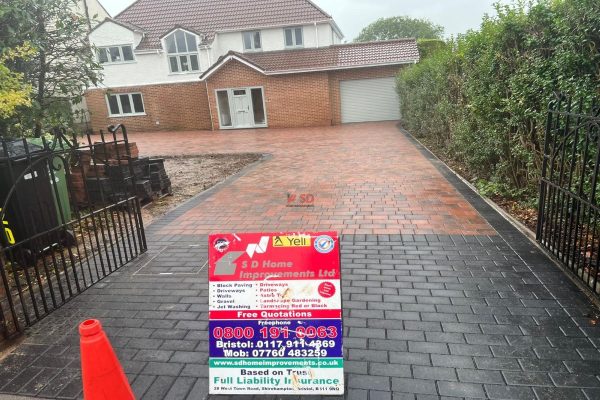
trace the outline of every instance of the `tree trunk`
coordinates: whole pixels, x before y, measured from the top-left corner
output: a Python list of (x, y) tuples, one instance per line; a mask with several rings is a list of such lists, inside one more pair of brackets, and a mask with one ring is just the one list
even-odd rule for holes
[(89, 15), (89, 10), (87, 2), (89, 0), (83, 0), (84, 12), (86, 19), (88, 28), (88, 32), (91, 32), (92, 28), (90, 14)]
[(4, 137), (8, 136), (7, 133), (8, 132), (7, 127), (7, 123), (4, 119), (3, 121), (0, 121), (0, 137)]
[[(38, 56), (39, 70), (38, 72), (36, 100), (38, 107), (39, 107), (35, 117), (35, 121), (34, 136), (38, 138), (42, 136), (43, 122), (45, 111), (45, 92), (47, 68), (46, 61), (46, 50), (41, 45)], [(44, 38), (46, 37), (45, 25), (45, 21), (43, 13), (43, 1), (39, 1), (36, 18), (38, 25), (37, 32), (38, 38), (45, 42)]]
[(43, 122), (45, 112), (44, 95), (45, 90), (46, 70), (46, 57), (44, 51), (40, 51), (39, 56), (39, 69), (38, 84), (36, 96), (36, 100), (39, 106), (39, 110), (36, 116), (35, 121), (35, 130), (34, 135), (38, 138), (42, 136)]

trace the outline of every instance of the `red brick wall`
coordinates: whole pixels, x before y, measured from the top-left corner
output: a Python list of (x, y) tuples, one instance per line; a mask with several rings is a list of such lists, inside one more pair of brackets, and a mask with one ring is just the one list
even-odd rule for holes
[(337, 125), (341, 123), (340, 80), (347, 80), (395, 76), (399, 70), (399, 66), (392, 66), (297, 74), (266, 76), (245, 65), (232, 60), (208, 78), (206, 82), (191, 82), (110, 89), (112, 93), (124, 93), (141, 92), (143, 96), (146, 116), (109, 118), (105, 95), (107, 90), (97, 89), (88, 91), (86, 98), (93, 130), (105, 129), (108, 125), (122, 123), (131, 131), (203, 130), (208, 129), (220, 129), (215, 94), (216, 89), (259, 86), (264, 88), (268, 127), (278, 128)]
[(205, 130), (211, 128), (211, 124), (205, 82), (189, 82), (169, 84), (150, 85), (135, 87), (111, 88), (111, 93), (127, 93), (142, 92), (146, 116), (109, 117), (107, 104), (105, 95), (107, 91), (103, 89), (97, 89), (89, 90), (86, 94), (86, 100), (90, 116), (92, 129), (97, 132), (100, 128), (105, 130), (108, 125), (123, 123), (130, 132), (180, 130)]
[(268, 126), (273, 128), (321, 126), (331, 125), (331, 112), (329, 90), (329, 78), (327, 72), (272, 76), (266, 76), (237, 61), (231, 61), (208, 78), (208, 91), (213, 119), (214, 129), (219, 129), (219, 123), (215, 93), (216, 89), (257, 86), (263, 86), (264, 92)]
[(350, 80), (372, 78), (381, 78), (385, 77), (396, 76), (401, 67), (395, 66), (382, 66), (384, 67), (361, 68), (345, 70), (331, 71), (329, 73), (329, 82), (330, 98), (332, 118), (332, 124), (335, 125), (341, 124), (341, 110), (340, 87), (340, 81), (345, 80)]

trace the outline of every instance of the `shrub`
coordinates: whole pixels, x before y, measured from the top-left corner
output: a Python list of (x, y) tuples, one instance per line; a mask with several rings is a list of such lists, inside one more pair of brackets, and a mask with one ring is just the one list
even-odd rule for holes
[(548, 103), (558, 91), (590, 102), (600, 89), (600, 3), (596, 0), (541, 0), (526, 4), (520, 2), (504, 6), (496, 5), (497, 16), (484, 18), (480, 29), (449, 40), (446, 45), (438, 47), (418, 64), (402, 71), (398, 77), (398, 90), (401, 100), (405, 127), (416, 135), (428, 138), (450, 157), (465, 166), (475, 180), (508, 195), (518, 193), (525, 200), (536, 193), (542, 156), (543, 139)]

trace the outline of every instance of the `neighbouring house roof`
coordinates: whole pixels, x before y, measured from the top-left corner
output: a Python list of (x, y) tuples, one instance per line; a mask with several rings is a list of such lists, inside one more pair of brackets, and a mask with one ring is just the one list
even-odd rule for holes
[(231, 60), (236, 60), (249, 66), (266, 75), (273, 75), (366, 67), (415, 63), (420, 59), (416, 39), (411, 38), (385, 41), (369, 42), (336, 45), (318, 48), (249, 53), (240, 53), (232, 51), (223, 56), (205, 72), (201, 75), (200, 80), (205, 79)]
[(97, 29), (103, 24), (107, 22), (111, 22), (121, 26), (129, 30), (136, 32), (140, 32), (144, 33), (145, 31), (143, 28), (127, 22), (113, 19), (114, 18), (107, 17), (101, 22), (93, 28), (91, 32), (95, 31)]
[(223, 31), (309, 23), (320, 21), (332, 21), (332, 17), (309, 0), (138, 0), (115, 17), (115, 20), (131, 24), (144, 29), (145, 36), (137, 48), (141, 50), (161, 48), (160, 38), (177, 26), (185, 26), (188, 30), (201, 34), (207, 41), (211, 41), (215, 33)]

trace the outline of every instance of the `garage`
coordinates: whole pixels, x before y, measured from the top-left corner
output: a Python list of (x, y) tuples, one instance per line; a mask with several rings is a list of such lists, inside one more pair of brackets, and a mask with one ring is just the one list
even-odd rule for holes
[(341, 119), (342, 123), (376, 121), (399, 120), (400, 116), (399, 97), (395, 88), (395, 77), (386, 77), (384, 78), (378, 78), (340, 81), (341, 113)]

